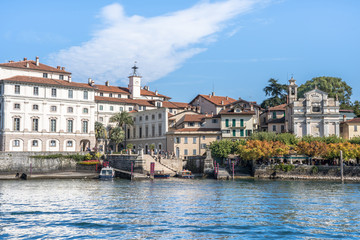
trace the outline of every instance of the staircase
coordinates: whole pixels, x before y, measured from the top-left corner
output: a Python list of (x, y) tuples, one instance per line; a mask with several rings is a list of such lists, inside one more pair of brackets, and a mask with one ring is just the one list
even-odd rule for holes
[(170, 176), (175, 176), (177, 174), (176, 171), (168, 167), (167, 166), (156, 161), (155, 160), (153, 157), (147, 154), (144, 154), (143, 156), (143, 160), (147, 161), (145, 163), (144, 170), (148, 172), (150, 172), (150, 166), (151, 162), (155, 162), (155, 171), (164, 171), (165, 174), (170, 174)]

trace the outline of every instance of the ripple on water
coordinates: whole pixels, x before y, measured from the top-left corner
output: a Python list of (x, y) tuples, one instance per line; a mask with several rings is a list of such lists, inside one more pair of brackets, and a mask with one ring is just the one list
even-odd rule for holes
[(342, 184), (330, 182), (245, 180), (234, 181), (190, 180), (174, 180), (146, 182), (131, 182), (123, 180), (106, 181), (88, 180), (38, 180), (21, 182), (17, 181), (0, 182), (0, 203), (1, 207), (0, 232), (0, 239), (28, 239), (51, 238), (86, 239), (219, 239), (302, 239), (359, 238), (360, 220), (360, 183)]

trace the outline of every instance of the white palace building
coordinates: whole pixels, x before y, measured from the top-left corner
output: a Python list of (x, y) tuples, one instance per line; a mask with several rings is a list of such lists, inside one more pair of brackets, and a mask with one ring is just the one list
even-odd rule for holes
[(141, 77), (136, 74), (137, 66), (133, 67), (134, 73), (129, 78), (129, 88), (124, 87), (110, 86), (108, 82), (103, 85), (95, 85), (93, 80), (89, 79), (88, 83), (72, 82), (71, 73), (66, 71), (64, 67), (57, 66), (56, 68), (41, 63), (37, 56), (35, 61), (25, 58), (21, 61), (16, 62), (0, 63), (0, 151), (84, 151), (95, 146), (95, 139), (94, 124), (96, 120), (107, 126), (112, 115), (122, 111), (139, 111), (155, 109), (164, 107), (171, 112), (185, 108), (167, 100), (171, 99), (156, 92), (150, 91), (148, 85), (141, 89)]

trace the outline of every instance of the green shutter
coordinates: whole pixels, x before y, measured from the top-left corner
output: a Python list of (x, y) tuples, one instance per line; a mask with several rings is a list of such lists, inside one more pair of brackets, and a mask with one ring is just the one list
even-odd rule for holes
[(236, 119), (232, 119), (232, 126), (235, 127), (236, 125)]
[(240, 126), (243, 127), (244, 125), (244, 120), (242, 119), (240, 119)]
[(235, 138), (236, 134), (236, 130), (231, 131), (233, 132), (233, 135)]
[(242, 128), (240, 131), (240, 136), (243, 137), (244, 135), (244, 130)]
[(229, 127), (229, 119), (226, 119), (225, 122), (225, 126), (228, 127)]

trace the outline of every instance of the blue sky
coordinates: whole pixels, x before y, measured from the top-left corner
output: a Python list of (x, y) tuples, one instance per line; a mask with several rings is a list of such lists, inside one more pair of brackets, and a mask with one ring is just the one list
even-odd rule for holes
[(354, 0), (301, 0), (245, 1), (237, 0), (209, 1), (181, 0), (167, 1), (163, 0), (101, 1), (77, 0), (29, 1), (0, 1), (0, 62), (16, 61), (26, 57), (33, 60), (38, 55), (41, 62), (54, 66), (61, 65), (73, 73), (73, 81), (84, 82), (91, 76), (99, 85), (108, 80), (114, 85), (127, 86), (127, 77), (131, 71), (131, 67), (136, 60), (144, 82), (150, 86), (150, 90), (156, 90), (173, 98), (172, 100), (188, 102), (198, 94), (209, 94), (214, 88), (216, 95), (227, 96), (260, 102), (265, 98), (263, 90), (269, 78), (276, 78), (283, 84), (293, 74), (299, 85), (316, 76), (327, 76), (342, 77), (353, 89), (353, 100), (360, 99), (358, 72), (360, 49), (359, 45), (360, 1)]

